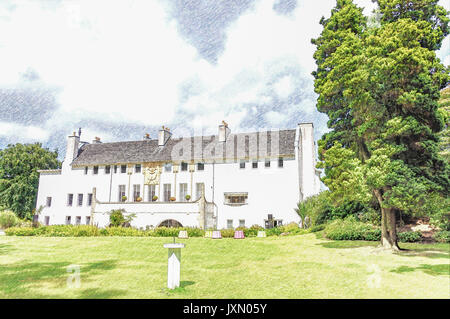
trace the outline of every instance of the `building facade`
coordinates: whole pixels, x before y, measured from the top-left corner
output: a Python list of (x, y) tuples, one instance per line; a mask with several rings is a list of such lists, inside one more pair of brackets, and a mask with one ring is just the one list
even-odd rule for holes
[(80, 142), (80, 135), (75, 133), (68, 137), (66, 153), (61, 170), (41, 170), (36, 208), (43, 206), (38, 220), (44, 224), (90, 224), (105, 228), (109, 223), (109, 211), (120, 208), (136, 215), (130, 225), (140, 228), (163, 226), (180, 226), (213, 229), (235, 228), (241, 226), (249, 227), (255, 224), (266, 227), (301, 221), (294, 210), (298, 202), (320, 191), (320, 172), (316, 170), (314, 132), (313, 123), (300, 123), (296, 129), (233, 134), (224, 121), (216, 135), (182, 138), (172, 138), (170, 130), (163, 127), (159, 132), (158, 139), (150, 139), (147, 134), (142, 141), (103, 143), (97, 138), (92, 143)]

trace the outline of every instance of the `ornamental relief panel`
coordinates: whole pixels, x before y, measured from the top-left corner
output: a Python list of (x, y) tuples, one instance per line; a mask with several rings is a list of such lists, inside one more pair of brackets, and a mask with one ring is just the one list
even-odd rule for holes
[(146, 163), (145, 162), (143, 171), (144, 177), (144, 184), (147, 185), (158, 185), (160, 182), (160, 175), (162, 171), (162, 167), (160, 164), (154, 163)]

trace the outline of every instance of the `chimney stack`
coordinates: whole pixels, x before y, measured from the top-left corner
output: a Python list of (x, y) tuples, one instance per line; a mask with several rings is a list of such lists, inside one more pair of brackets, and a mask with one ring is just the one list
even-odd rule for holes
[(150, 135), (149, 133), (145, 133), (143, 137), (143, 140), (151, 140)]
[(92, 144), (98, 144), (102, 143), (100, 137), (95, 137), (95, 138), (92, 142)]
[(66, 154), (63, 163), (63, 167), (62, 167), (64, 171), (70, 170), (70, 166), (73, 161), (78, 155), (78, 150), (80, 141), (80, 137), (76, 135), (75, 131), (70, 137), (69, 135), (67, 141)]
[(223, 120), (221, 125), (219, 125), (219, 132), (218, 136), (219, 138), (219, 142), (225, 142), (231, 131), (230, 130), (228, 127), (228, 123), (227, 123), (224, 121)]
[(158, 145), (160, 146), (164, 146), (171, 136), (173, 134), (171, 133), (169, 128), (162, 126), (162, 129), (159, 130), (158, 141)]

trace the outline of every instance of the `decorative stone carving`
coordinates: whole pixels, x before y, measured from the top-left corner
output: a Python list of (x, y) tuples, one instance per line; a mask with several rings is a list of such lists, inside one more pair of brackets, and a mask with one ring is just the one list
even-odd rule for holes
[(144, 167), (143, 171), (144, 175), (144, 184), (147, 185), (158, 185), (160, 181), (160, 176), (162, 169), (160, 165), (145, 164)]

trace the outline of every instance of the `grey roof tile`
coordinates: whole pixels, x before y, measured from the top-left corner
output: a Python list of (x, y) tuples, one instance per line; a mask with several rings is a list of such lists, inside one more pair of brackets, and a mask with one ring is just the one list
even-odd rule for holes
[(73, 166), (112, 164), (125, 164), (130, 163), (179, 161), (225, 159), (260, 158), (282, 156), (294, 156), (295, 129), (285, 130), (230, 134), (225, 143), (219, 142), (218, 135), (183, 138), (170, 138), (164, 146), (158, 146), (158, 140), (127, 141), (110, 143), (88, 144), (81, 146), (77, 158), (72, 162)]

